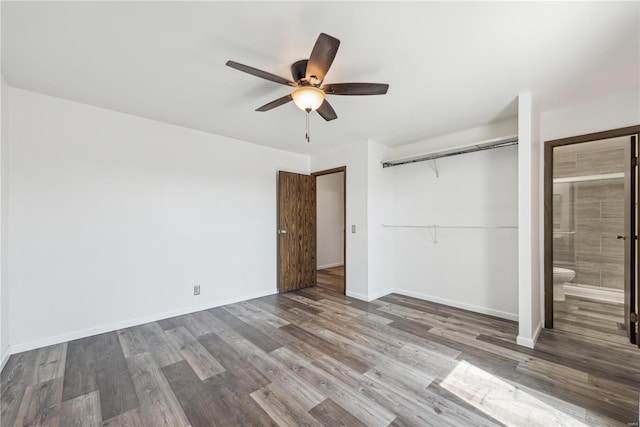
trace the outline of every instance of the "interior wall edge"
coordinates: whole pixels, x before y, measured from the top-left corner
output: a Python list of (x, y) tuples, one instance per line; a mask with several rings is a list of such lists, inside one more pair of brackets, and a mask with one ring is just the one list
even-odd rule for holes
[(11, 348), (9, 345), (5, 350), (5, 351), (0, 358), (0, 373), (1, 373), (10, 357), (12, 353), (11, 352)]
[(0, 121), (0, 355), (2, 355), (0, 366), (0, 372), (10, 355), (10, 338), (9, 333), (10, 325), (9, 321), (10, 317), (8, 271), (7, 267), (8, 261), (8, 194), (9, 180), (8, 157), (10, 107), (9, 92), (10, 87), (5, 78), (4, 74), (0, 71), (0, 95), (1, 101), (0, 110), (1, 114)]
[(535, 333), (534, 333), (532, 338), (524, 337), (520, 335), (518, 335), (516, 341), (518, 345), (530, 348), (530, 349), (534, 349), (536, 343), (541, 332), (543, 328), (543, 322), (541, 321), (536, 328)]
[(535, 343), (535, 327), (540, 321), (543, 304), (538, 300), (542, 298), (540, 276), (542, 261), (541, 257), (539, 219), (540, 212), (539, 195), (540, 178), (539, 167), (539, 113), (531, 92), (526, 92), (518, 95), (518, 136), (519, 140), (518, 151), (518, 300), (519, 328), (518, 343), (528, 347)]
[(239, 298), (233, 298), (200, 305), (185, 307), (173, 310), (105, 325), (93, 328), (75, 331), (54, 336), (16, 344), (10, 344), (10, 354), (14, 354), (88, 337), (157, 321), (177, 316), (188, 314), (213, 308), (245, 301), (253, 299), (277, 294), (277, 290), (266, 292), (260, 292), (243, 296)]
[(394, 289), (389, 289), (372, 294), (371, 295), (350, 291), (347, 288), (346, 296), (367, 302), (370, 302), (378, 299), (390, 294), (394, 292)]

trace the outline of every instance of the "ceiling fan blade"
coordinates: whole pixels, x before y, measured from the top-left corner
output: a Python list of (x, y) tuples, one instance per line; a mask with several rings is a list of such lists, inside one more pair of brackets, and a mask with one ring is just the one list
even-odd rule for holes
[(330, 121), (336, 119), (338, 117), (336, 113), (332, 107), (328, 102), (325, 98), (325, 100), (317, 110), (316, 110), (322, 118), (323, 118), (327, 121)]
[(297, 84), (286, 79), (271, 73), (252, 67), (232, 61), (227, 61), (226, 65), (230, 67), (261, 78), (278, 83), (285, 85), (296, 87)]
[(323, 33), (321, 33), (316, 41), (309, 58), (306, 70), (306, 80), (310, 83), (316, 85), (322, 82), (336, 55), (340, 42), (338, 39)]
[(290, 94), (283, 97), (270, 102), (256, 109), (256, 111), (260, 111), (262, 112), (267, 111), (285, 104), (289, 102), (293, 99)]
[(328, 84), (323, 86), (323, 89), (326, 94), (335, 95), (382, 95), (387, 93), (389, 86), (388, 84), (374, 83), (337, 83), (335, 84)]

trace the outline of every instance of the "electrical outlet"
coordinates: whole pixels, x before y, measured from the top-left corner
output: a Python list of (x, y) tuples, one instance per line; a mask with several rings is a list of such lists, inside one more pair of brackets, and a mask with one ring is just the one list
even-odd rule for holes
[(352, 225), (351, 228), (351, 233), (354, 234), (356, 233), (356, 225)]
[(195, 296), (200, 295), (200, 285), (195, 285), (194, 288), (194, 294)]

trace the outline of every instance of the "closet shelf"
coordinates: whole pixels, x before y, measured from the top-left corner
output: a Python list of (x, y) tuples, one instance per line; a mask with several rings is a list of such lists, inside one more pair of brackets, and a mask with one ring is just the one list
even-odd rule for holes
[(438, 238), (437, 234), (439, 229), (517, 229), (517, 226), (503, 225), (488, 226), (484, 225), (461, 225), (457, 226), (445, 225), (439, 225), (435, 224), (431, 225), (398, 225), (382, 224), (382, 227), (387, 228), (401, 228), (424, 229), (428, 230), (433, 240), (434, 245), (438, 243)]
[[(381, 161), (383, 168), (396, 166), (413, 163), (438, 159), (453, 156), (492, 149), (506, 147), (518, 144), (518, 137), (514, 135), (504, 138), (499, 138), (455, 147), (441, 150), (424, 153), (407, 157), (392, 159)], [(439, 175), (439, 173), (436, 168), (436, 175)]]

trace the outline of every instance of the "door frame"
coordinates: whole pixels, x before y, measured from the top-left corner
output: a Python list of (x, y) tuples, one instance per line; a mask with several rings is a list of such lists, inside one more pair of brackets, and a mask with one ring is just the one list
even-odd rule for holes
[[(316, 181), (316, 192), (317, 190), (317, 177), (342, 172), (344, 173), (343, 178), (343, 220), (344, 228), (343, 249), (344, 271), (344, 293), (346, 296), (347, 286), (347, 224), (346, 220), (347, 202), (347, 166), (341, 166), (335, 168), (314, 172), (310, 174)], [(316, 204), (316, 225), (317, 223), (317, 202)], [(317, 237), (316, 239), (316, 254), (317, 252)], [(317, 265), (316, 267), (316, 275), (317, 273)]]
[[(553, 328), (553, 232), (553, 190), (553, 149), (557, 147), (575, 144), (619, 137), (630, 136), (640, 134), (640, 125), (621, 128), (560, 139), (550, 140), (544, 142), (544, 183), (543, 185), (544, 197), (544, 306), (545, 328)], [(634, 295), (625, 295), (625, 298), (632, 298)], [(636, 312), (639, 307), (635, 307)], [(626, 317), (630, 313), (625, 313)]]

